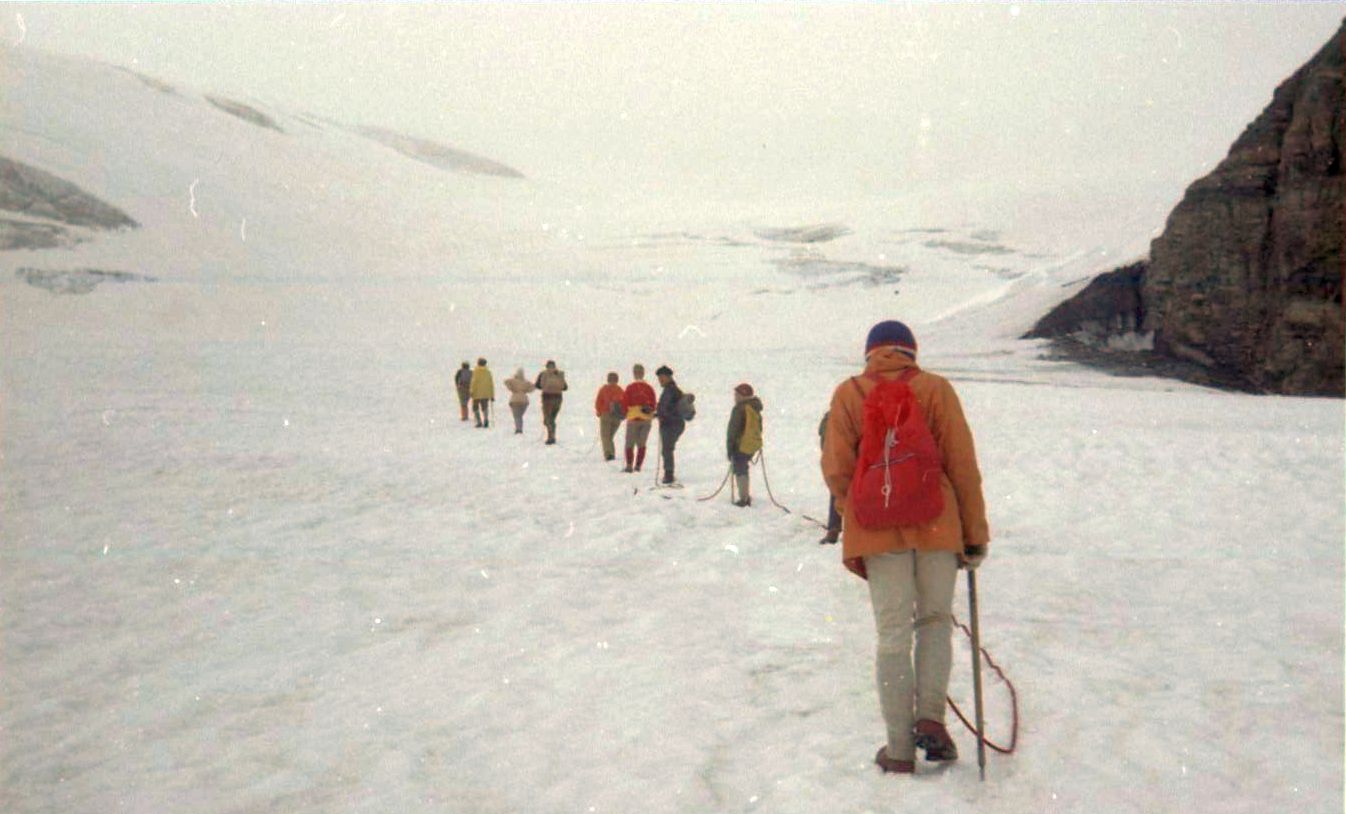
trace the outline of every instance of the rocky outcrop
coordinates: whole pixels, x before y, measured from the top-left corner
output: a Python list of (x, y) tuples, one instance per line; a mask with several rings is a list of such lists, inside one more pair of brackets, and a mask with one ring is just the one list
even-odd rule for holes
[(0, 157), (0, 209), (66, 225), (109, 230), (136, 227), (137, 223), (123, 212), (86, 193), (78, 187), (53, 175), (25, 164)]
[[(1141, 333), (1152, 336), (1157, 355), (1188, 362), (1251, 390), (1289, 394), (1346, 395), (1346, 317), (1342, 296), (1346, 241), (1346, 177), (1343, 173), (1343, 146), (1346, 142), (1346, 28), (1345, 24), (1319, 53), (1274, 91), (1271, 103), (1246, 129), (1213, 172), (1193, 183), (1170, 215), (1163, 233), (1152, 242), (1149, 261), (1140, 272), (1138, 304)], [(1099, 290), (1091, 286), (1066, 305), (1085, 315), (1103, 306)], [(1059, 335), (1060, 318), (1052, 331), (1039, 324), (1031, 335)], [(1132, 306), (1114, 302), (1124, 313)]]
[(412, 137), (382, 128), (366, 126), (354, 128), (354, 132), (384, 145), (412, 159), (443, 170), (508, 178), (525, 178), (522, 173), (509, 166), (464, 151), (451, 148), (426, 139)]
[(278, 132), (284, 132), (274, 119), (257, 109), (246, 104), (218, 96), (206, 95), (205, 98), (208, 103), (220, 110), (254, 125)]
[(1318, 54), (1275, 91), (1271, 104), (1234, 143), (1226, 159), (1210, 174), (1191, 185), (1151, 248), (1151, 261), (1141, 292), (1147, 307), (1145, 327), (1153, 331), (1158, 352), (1237, 372), (1256, 388), (1280, 393), (1342, 395), (1346, 335), (1342, 296), (1346, 235), (1346, 177), (1343, 173), (1343, 146), (1346, 142), (1345, 24)]
[(1087, 343), (1106, 345), (1110, 338), (1138, 333), (1144, 323), (1144, 308), (1141, 295), (1141, 287), (1146, 273), (1146, 263), (1142, 261), (1098, 276), (1076, 295), (1056, 307), (1038, 322), (1024, 338), (1049, 338), (1071, 336)]
[(156, 278), (125, 272), (82, 268), (67, 270), (21, 268), (16, 271), (16, 277), (32, 286), (44, 289), (54, 294), (86, 294), (92, 292), (99, 284), (107, 282), (115, 283), (154, 282)]

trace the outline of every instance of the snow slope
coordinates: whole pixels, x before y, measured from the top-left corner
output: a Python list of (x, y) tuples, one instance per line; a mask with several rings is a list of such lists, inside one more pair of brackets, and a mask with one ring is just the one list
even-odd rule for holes
[[(281, 129), (257, 126), (180, 87), (166, 91), (126, 71), (6, 48), (0, 154), (65, 178), (144, 224), (67, 250), (5, 253), (0, 275), (0, 809), (13, 812), (654, 811), (884, 811), (981, 805), (1000, 811), (1340, 811), (1342, 807), (1342, 402), (1233, 395), (1166, 381), (1119, 378), (1037, 358), (1039, 346), (1013, 338), (1087, 276), (1142, 253), (1163, 212), (1104, 218), (1119, 202), (930, 200), (778, 201), (633, 200), (621, 190), (550, 188), (529, 180), (434, 169), (347, 130), (245, 100)], [(855, 370), (871, 322), (895, 316), (915, 327), (926, 366), (953, 379), (977, 434), (995, 543), (981, 577), (984, 641), (1017, 684), (1023, 721), (1018, 754), (991, 758), (988, 783), (977, 783), (972, 737), (954, 727), (964, 760), (911, 778), (881, 777), (869, 762), (880, 739), (867, 594), (803, 517), (825, 513), (815, 429), (833, 385)], [(588, 404), (605, 371), (669, 362), (701, 408), (678, 452), (683, 491), (650, 492), (651, 474), (623, 475), (597, 455)], [(498, 377), (556, 358), (571, 380), (557, 447), (542, 447), (535, 404), (523, 436), (460, 424), (447, 381), (458, 361), (488, 356)], [(768, 407), (766, 473), (787, 514), (770, 507), (758, 468), (752, 510), (694, 501), (720, 484), (731, 387), (753, 382)], [(148, 277), (63, 296), (27, 283), (17, 270), (107, 269)], [(990, 735), (1008, 737), (1007, 694), (987, 684)], [(968, 655), (959, 654), (952, 692), (968, 706)]]

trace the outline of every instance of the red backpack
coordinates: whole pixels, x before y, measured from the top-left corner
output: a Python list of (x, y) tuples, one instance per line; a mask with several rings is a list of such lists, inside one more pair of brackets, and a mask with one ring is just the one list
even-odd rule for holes
[(864, 398), (858, 461), (848, 494), (848, 500), (857, 522), (866, 529), (879, 530), (924, 524), (939, 516), (944, 506), (941, 484), (943, 470), (941, 454), (908, 382), (921, 371), (914, 366), (892, 381), (869, 375), (876, 383), (867, 396), (855, 376), (850, 380)]

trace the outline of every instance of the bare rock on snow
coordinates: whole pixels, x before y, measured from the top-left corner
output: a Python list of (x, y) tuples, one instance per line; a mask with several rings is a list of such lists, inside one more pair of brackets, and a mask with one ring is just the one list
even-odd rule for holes
[(777, 268), (783, 272), (811, 280), (810, 288), (819, 289), (851, 285), (874, 287), (897, 284), (909, 269), (903, 266), (881, 266), (857, 261), (831, 260), (817, 250), (794, 249), (790, 256), (776, 260)]
[(780, 242), (803, 243), (813, 243), (828, 242), (853, 233), (850, 228), (841, 224), (821, 224), (796, 227), (760, 229), (754, 233), (761, 239)]
[(57, 224), (0, 218), (0, 251), (21, 250), (32, 250), (68, 247), (82, 241), (67, 229)]
[(153, 282), (156, 278), (124, 272), (82, 268), (69, 270), (55, 270), (28, 268), (21, 268), (16, 271), (16, 277), (33, 286), (47, 290), (55, 294), (88, 294), (98, 285), (105, 282), (125, 283), (130, 282)]
[[(109, 230), (138, 227), (138, 223), (121, 211), (88, 194), (75, 185), (39, 169), (0, 156), (0, 209), (67, 225)], [(34, 235), (33, 229), (15, 229), (15, 233), (26, 231)]]
[(1090, 286), (1041, 321), (1028, 336), (1060, 335), (1063, 323), (1073, 333), (1086, 321), (1122, 317), (1121, 331), (1140, 316), (1140, 333), (1152, 335), (1156, 354), (1194, 365), (1248, 390), (1303, 395), (1346, 395), (1346, 317), (1342, 296), (1346, 243), (1346, 178), (1342, 153), (1346, 140), (1346, 23), (1319, 53), (1277, 88), (1269, 105), (1233, 144), (1227, 157), (1209, 174), (1193, 183), (1168, 219), (1164, 232), (1152, 242), (1148, 263), (1112, 272), (1111, 281)]
[(409, 136), (379, 127), (364, 126), (353, 128), (354, 132), (380, 143), (408, 157), (437, 168), (451, 171), (509, 178), (525, 178), (522, 173), (506, 165), (464, 151), (451, 148), (429, 140)]
[(1056, 307), (1038, 322), (1024, 338), (1051, 338), (1071, 336), (1086, 342), (1105, 343), (1110, 336), (1138, 332), (1144, 323), (1144, 308), (1141, 295), (1141, 286), (1145, 275), (1146, 263), (1142, 261), (1098, 276), (1076, 295)]
[(274, 119), (257, 109), (246, 104), (218, 96), (206, 95), (205, 98), (211, 105), (224, 112), (257, 126), (283, 133), (284, 131)]

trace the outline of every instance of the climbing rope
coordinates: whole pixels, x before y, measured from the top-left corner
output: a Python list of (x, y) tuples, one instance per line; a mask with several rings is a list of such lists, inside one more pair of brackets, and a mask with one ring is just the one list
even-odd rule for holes
[(777, 501), (771, 489), (764, 458), (764, 445), (756, 454), (749, 464), (760, 464), (763, 476), (764, 483), (770, 500), (772, 504), (783, 511), (787, 514), (794, 514), (791, 510)]
[(732, 465), (727, 470), (724, 478), (718, 488), (711, 494), (701, 498), (697, 498), (697, 502), (705, 502), (712, 499), (722, 492), (726, 484), (729, 483), (732, 472)]
[[(1019, 712), (1015, 687), (992, 657), (985, 647), (980, 647), (980, 656), (1000, 678), (1008, 689), (1011, 702), (1012, 720), (1009, 746), (1001, 746), (983, 736), (982, 740), (986, 746), (999, 753), (1008, 755), (1013, 754), (1017, 746), (1019, 723)], [(969, 731), (976, 735), (977, 731), (951, 697), (946, 696), (947, 703)], [(971, 639), (971, 630), (964, 624), (955, 618), (954, 623)]]

